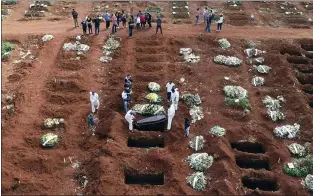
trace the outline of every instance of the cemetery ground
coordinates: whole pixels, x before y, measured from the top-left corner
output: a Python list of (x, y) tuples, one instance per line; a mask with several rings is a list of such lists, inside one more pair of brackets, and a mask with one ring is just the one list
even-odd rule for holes
[[(128, 39), (128, 29), (119, 29), (116, 38), (121, 44), (112, 56), (112, 61), (105, 63), (99, 61), (109, 33), (101, 25), (100, 36), (82, 36), (81, 43), (90, 46), (90, 50), (80, 53), (63, 51), (64, 43), (76, 41), (76, 36), (82, 33), (80, 28), (74, 29), (70, 15), (59, 20), (22, 20), (24, 12), (29, 6), (29, 2), (23, 1), (14, 6), (11, 14), (3, 20), (2, 39), (13, 44), (13, 50), (2, 64), (2, 107), (13, 105), (13, 109), (2, 108), (2, 194), (32, 194), (63, 195), (88, 194), (129, 195), (245, 195), (308, 195), (308, 190), (300, 183), (305, 177), (291, 177), (284, 173), (283, 166), (292, 161), (292, 155), (287, 146), (293, 143), (303, 144), (313, 140), (313, 60), (312, 56), (313, 46), (312, 26), (293, 28), (280, 21), (278, 27), (270, 25), (267, 19), (256, 13), (256, 24), (251, 25), (243, 16), (230, 18), (234, 9), (225, 3), (214, 2), (213, 7), (225, 10), (226, 22), (221, 33), (215, 33), (216, 24), (212, 25), (212, 34), (204, 33), (204, 25), (183, 24), (193, 20), (195, 7), (204, 6), (204, 2), (189, 2), (190, 18), (185, 18), (175, 25), (172, 9), (173, 3), (103, 3), (76, 2), (71, 4), (78, 11), (80, 19), (106, 6), (137, 10), (149, 6), (162, 7), (164, 23), (163, 28), (164, 34), (155, 34), (155, 22), (153, 28), (134, 32), (134, 38)], [(121, 95), (126, 74), (130, 74), (134, 80), (131, 106), (138, 103), (146, 103), (145, 96), (148, 92), (147, 86), (149, 82), (155, 82), (161, 85), (160, 95), (165, 99), (165, 84), (171, 79), (179, 89), (181, 95), (187, 92), (200, 95), (204, 118), (191, 124), (191, 132), (189, 138), (184, 137), (183, 117), (190, 117), (189, 108), (181, 98), (170, 132), (148, 131), (129, 132), (121, 101)], [(214, 159), (213, 164), (204, 173), (207, 179), (207, 185), (203, 191), (195, 191), (186, 181), (186, 177), (195, 172), (184, 160), (193, 153), (188, 143), (193, 137), (202, 135), (205, 139), (204, 148), (198, 152), (210, 154)], [(252, 110), (247, 113), (240, 109), (225, 105), (223, 87), (226, 85), (238, 85), (247, 90)], [(268, 74), (258, 74), (249, 63), (243, 51), (252, 45), (264, 51), (264, 64), (272, 68)], [(266, 94), (274, 98), (281, 95), (286, 99), (281, 109), (286, 118), (280, 122), (272, 122), (262, 101)], [(87, 117), (90, 111), (89, 90), (98, 92), (100, 99), (100, 109), (96, 117), (98, 121), (95, 137), (88, 132)], [(275, 127), (295, 123), (300, 124), (300, 130), (296, 138), (290, 139), (277, 138), (273, 132)], [(218, 55), (233, 56), (245, 61), (238, 67), (230, 67), (214, 63), (213, 58)], [(59, 137), (59, 143), (52, 149), (45, 149), (40, 144), (40, 137), (47, 132), (56, 133)], [(60, 117), (65, 119), (65, 125), (52, 130), (43, 129), (43, 120), (50, 117)], [(198, 63), (187, 63), (179, 53), (181, 48), (191, 48), (194, 54), (201, 57)], [(256, 10), (257, 3), (244, 2), (241, 9), (248, 16)], [(226, 133), (223, 137), (214, 136), (209, 132), (211, 128), (218, 125), (226, 129)], [(256, 75), (266, 78), (264, 85), (256, 87), (251, 84), (251, 78)], [(217, 41), (224, 37), (232, 44), (228, 49), (222, 49)], [(46, 33), (55, 36), (52, 40), (43, 43), (42, 38)], [(276, 20), (283, 21), (283, 14), (279, 13)], [(268, 5), (273, 10), (280, 6)], [(297, 7), (304, 10), (303, 5), (299, 3)], [(49, 11), (57, 6), (53, 3)]]

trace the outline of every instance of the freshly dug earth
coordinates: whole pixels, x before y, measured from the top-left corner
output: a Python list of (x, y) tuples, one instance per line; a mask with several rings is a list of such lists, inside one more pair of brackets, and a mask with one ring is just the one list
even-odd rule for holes
[[(292, 37), (305, 37), (308, 33), (297, 34), (294, 29), (245, 29), (228, 27), (219, 34), (203, 35), (199, 38), (197, 31), (204, 27), (182, 28), (174, 26), (164, 26), (164, 35), (154, 35), (154, 29), (135, 32), (133, 39), (127, 39), (127, 31), (119, 29), (117, 35), (122, 38), (121, 46), (111, 62), (104, 64), (99, 61), (108, 31), (101, 31), (99, 36), (89, 36), (83, 42), (92, 47), (78, 60), (71, 60), (77, 57), (76, 52), (62, 52), (63, 43), (75, 41), (75, 36), (81, 33), (81, 29), (68, 30), (68, 26), (56, 22), (54, 28), (59, 29), (54, 39), (38, 48), (38, 61), (21, 64), (31, 72), (21, 78), (20, 82), (7, 83), (19, 87), (19, 99), (15, 100), (16, 112), (3, 120), (2, 139), (3, 144), (2, 163), (2, 194), (38, 194), (61, 195), (92, 194), (105, 195), (245, 195), (308, 195), (306, 191), (300, 183), (300, 179), (287, 176), (282, 171), (283, 164), (291, 160), (291, 155), (286, 145), (294, 142), (303, 143), (312, 139), (313, 113), (306, 96), (311, 90), (312, 84), (301, 85), (293, 68), (297, 68), (304, 78), (309, 78), (311, 73), (304, 73), (313, 62), (310, 58), (301, 57), (305, 51), (301, 45), (301, 40), (293, 40)], [(146, 103), (144, 96), (148, 93), (147, 82), (158, 82), (161, 86), (160, 94), (165, 101), (165, 86), (170, 79), (174, 82), (182, 95), (184, 91), (201, 95), (204, 118), (191, 125), (191, 133), (188, 139), (184, 137), (183, 122), (184, 117), (189, 117), (189, 109), (181, 100), (172, 124), (172, 130), (168, 133), (145, 131), (129, 133), (120, 98), (126, 73), (132, 75), (134, 81), (131, 107), (137, 103)], [(235, 56), (243, 60), (246, 58), (243, 52), (247, 37), (258, 38), (261, 43), (260, 49), (268, 51), (264, 56), (266, 65), (273, 68), (265, 77), (266, 83), (265, 87), (253, 87), (250, 82), (255, 74), (252, 70), (252, 66), (246, 64), (233, 68), (213, 63), (214, 56), (221, 54)], [(194, 172), (183, 160), (193, 153), (188, 144), (191, 138), (201, 134), (206, 141), (203, 151), (214, 157), (214, 163), (205, 173), (209, 183), (203, 192), (197, 192), (186, 183), (186, 177)], [(278, 124), (271, 121), (263, 112), (267, 110), (261, 100), (267, 95), (274, 97), (283, 95), (286, 100), (282, 110), (286, 116), (285, 124), (299, 123), (301, 127), (300, 138), (293, 141), (277, 139), (273, 135), (273, 130)], [(223, 89), (224, 85), (238, 85), (248, 90), (249, 98), (252, 108), (249, 114), (225, 105)], [(125, 177), (142, 174), (164, 174), (164, 184), (158, 186), (125, 184)], [(89, 91), (96, 91), (100, 97), (100, 111), (95, 116), (98, 122), (95, 130), (96, 136), (92, 136), (87, 127), (87, 117), (90, 111)], [(134, 138), (164, 138), (164, 147), (147, 149), (127, 147), (127, 142), (130, 136)], [(60, 139), (58, 145), (52, 149), (43, 149), (40, 145), (40, 136), (47, 132), (57, 133)], [(52, 130), (41, 130), (43, 120), (49, 117), (62, 117), (66, 120), (64, 128)], [(187, 64), (179, 54), (181, 47), (189, 47), (202, 58), (199, 63)], [(260, 184), (269, 184), (270, 191), (248, 189), (254, 186), (249, 183), (251, 178), (256, 178)], [(222, 137), (212, 137), (208, 130), (217, 125), (226, 129), (226, 135)], [(42, 25), (39, 31), (48, 29), (46, 22), (37, 21), (24, 28), (25, 32), (30, 32), (29, 28)], [(226, 37), (232, 46), (229, 50), (220, 49), (217, 40)], [(80, 14), (88, 13), (89, 6), (77, 4), (77, 9)], [(261, 143), (257, 145), (251, 143), (235, 148), (236, 142), (241, 140)], [(255, 168), (247, 169), (250, 160), (259, 160)], [(16, 58), (14, 54), (11, 59), (5, 64), (4, 69)], [(6, 92), (10, 92), (12, 86), (6, 85)], [(179, 83), (181, 78), (185, 78), (185, 83)], [(159, 176), (154, 181), (162, 183)], [(86, 188), (81, 187), (87, 181)], [(69, 19), (67, 25), (73, 22)], [(291, 45), (292, 49), (286, 50)], [(229, 77), (230, 81), (223, 78)], [(163, 104), (166, 108), (166, 100)], [(309, 40), (306, 44), (313, 42)]]

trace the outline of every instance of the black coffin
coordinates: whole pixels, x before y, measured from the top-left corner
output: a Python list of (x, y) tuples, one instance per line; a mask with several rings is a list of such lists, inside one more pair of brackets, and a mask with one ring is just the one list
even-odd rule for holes
[(154, 116), (146, 118), (139, 120), (134, 123), (134, 128), (139, 130), (148, 131), (163, 131), (166, 129), (167, 123), (167, 116), (165, 115), (156, 115), (158, 116)]

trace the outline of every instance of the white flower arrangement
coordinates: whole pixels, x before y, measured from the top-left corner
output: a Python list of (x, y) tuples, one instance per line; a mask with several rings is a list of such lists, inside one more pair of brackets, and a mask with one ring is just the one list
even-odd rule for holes
[(289, 125), (279, 126), (274, 129), (274, 133), (276, 137), (281, 138), (286, 138), (291, 139), (295, 138), (300, 130), (300, 125), (296, 123), (293, 125)]

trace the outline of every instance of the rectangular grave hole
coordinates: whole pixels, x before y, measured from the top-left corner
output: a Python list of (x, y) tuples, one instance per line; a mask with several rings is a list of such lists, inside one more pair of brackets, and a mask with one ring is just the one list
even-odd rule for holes
[(242, 184), (246, 187), (253, 190), (258, 188), (259, 190), (268, 191), (277, 191), (278, 189), (278, 185), (276, 181), (277, 180), (269, 179), (262, 179), (245, 176), (243, 177), (242, 178)]
[(304, 59), (306, 58), (294, 56), (289, 56), (291, 57), (287, 57), (287, 61), (290, 63), (295, 64), (309, 64), (308, 60)]
[(302, 55), (300, 51), (296, 51), (298, 50), (294, 48), (284, 48), (280, 51), (280, 55), (281, 53), (283, 55), (287, 53), (288, 54), (292, 56), (292, 55), (297, 56), (302, 56)]
[(301, 48), (307, 51), (313, 51), (313, 44), (305, 44), (301, 45)]
[(137, 174), (125, 172), (125, 184), (132, 184), (149, 185), (164, 185), (164, 173), (154, 174)]
[(235, 149), (239, 151), (251, 153), (259, 153), (264, 154), (265, 152), (264, 147), (263, 149), (263, 144), (259, 143), (255, 143), (246, 141), (242, 142), (235, 142), (231, 143), (231, 147), (234, 149)]
[(163, 148), (164, 148), (164, 138), (159, 137), (153, 138), (140, 138), (128, 137), (128, 141), (127, 143), (128, 147), (146, 148), (156, 147)]
[(270, 171), (271, 169), (268, 160), (264, 160), (252, 158), (242, 157), (237, 157), (236, 155), (236, 164), (241, 168), (249, 169), (253, 169), (257, 170), (264, 169)]

